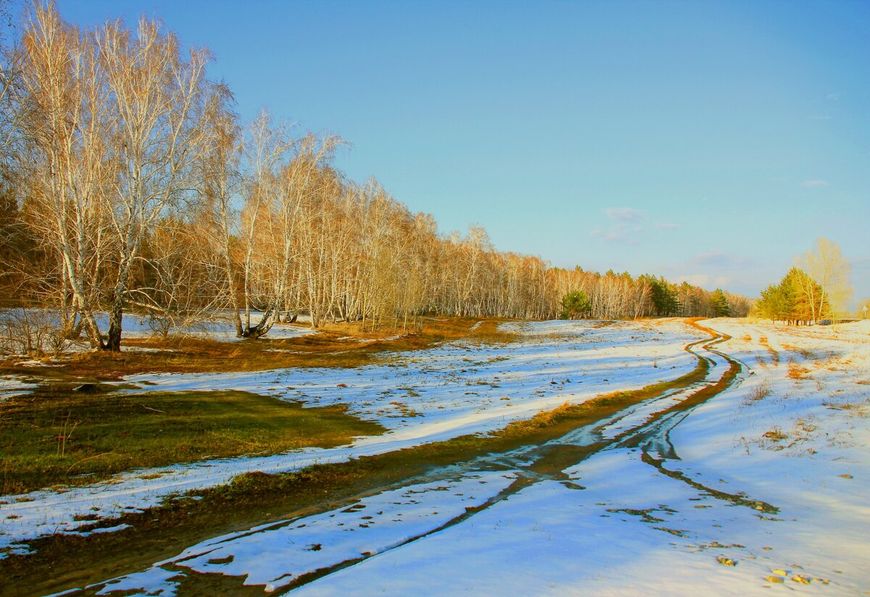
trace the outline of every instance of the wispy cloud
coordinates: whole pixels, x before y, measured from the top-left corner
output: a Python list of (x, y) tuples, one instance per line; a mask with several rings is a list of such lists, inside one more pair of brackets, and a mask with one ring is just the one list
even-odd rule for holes
[(801, 186), (805, 188), (820, 188), (827, 187), (831, 184), (827, 181), (822, 179), (809, 179), (801, 182)]
[[(687, 282), (711, 290), (717, 288), (736, 290), (740, 287), (754, 286), (756, 282), (754, 278), (760, 267), (759, 263), (750, 257), (720, 250), (710, 250), (696, 254), (684, 262), (667, 266), (661, 270), (665, 275), (677, 282)], [(762, 277), (767, 275), (765, 271)]]
[(824, 102), (817, 107), (817, 113), (810, 116), (810, 120), (823, 121), (828, 121), (834, 118), (831, 111), (836, 111), (836, 105), (839, 101), (841, 97), (841, 93), (832, 92), (825, 95)]
[(591, 231), (592, 236), (608, 242), (635, 245), (639, 243), (639, 237), (643, 230), (642, 222), (645, 218), (644, 212), (630, 207), (609, 207), (602, 209), (602, 213), (610, 220), (610, 225), (604, 228), (597, 228)]
[(644, 217), (643, 212), (629, 207), (610, 207), (603, 210), (603, 211), (607, 217), (615, 221), (626, 222), (641, 221)]
[(643, 229), (639, 226), (629, 226), (623, 223), (619, 223), (607, 229), (595, 229), (591, 231), (592, 236), (608, 242), (615, 242), (624, 244), (637, 245), (639, 242), (638, 235)]
[(709, 251), (696, 255), (691, 261), (691, 265), (697, 267), (725, 269), (738, 269), (747, 267), (753, 265), (753, 261), (747, 257), (718, 251)]
[(702, 288), (709, 289), (728, 286), (732, 279), (728, 276), (720, 275), (698, 274), (689, 274), (677, 277), (675, 281), (679, 283), (685, 282)]
[(671, 231), (680, 228), (678, 224), (666, 221), (651, 222), (646, 212), (632, 207), (610, 207), (600, 210), (611, 221), (608, 226), (592, 230), (592, 236), (610, 242), (616, 242), (634, 245), (638, 244), (644, 232), (648, 230)]

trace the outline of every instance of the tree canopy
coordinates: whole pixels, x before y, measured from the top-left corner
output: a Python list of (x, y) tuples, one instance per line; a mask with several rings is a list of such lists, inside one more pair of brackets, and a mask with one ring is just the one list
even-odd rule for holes
[(777, 321), (785, 321), (791, 323), (813, 323), (830, 316), (831, 310), (822, 287), (805, 272), (797, 267), (792, 267), (778, 284), (771, 285), (761, 292), (761, 298), (754, 304), (754, 312), (758, 316)]

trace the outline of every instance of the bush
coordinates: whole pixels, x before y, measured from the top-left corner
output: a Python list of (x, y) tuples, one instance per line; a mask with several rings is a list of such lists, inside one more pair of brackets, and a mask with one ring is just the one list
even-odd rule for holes
[(588, 317), (591, 313), (591, 302), (585, 292), (581, 291), (573, 291), (565, 295), (560, 303), (562, 308), (561, 315), (561, 319), (580, 319)]
[(16, 355), (40, 356), (47, 353), (54, 354), (61, 354), (66, 348), (68, 342), (63, 333), (59, 328), (55, 317), (48, 312), (41, 310), (29, 310), (22, 308), (0, 313), (0, 354)]

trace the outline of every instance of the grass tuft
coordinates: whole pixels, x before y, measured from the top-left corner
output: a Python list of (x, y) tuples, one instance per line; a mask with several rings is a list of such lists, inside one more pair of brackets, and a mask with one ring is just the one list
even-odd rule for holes
[(791, 361), (788, 366), (788, 378), (795, 380), (801, 380), (806, 378), (810, 375), (810, 370), (797, 364)]

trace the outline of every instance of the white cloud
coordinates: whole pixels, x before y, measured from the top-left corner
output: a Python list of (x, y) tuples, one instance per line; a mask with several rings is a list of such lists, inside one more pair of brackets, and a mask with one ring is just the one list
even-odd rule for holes
[(691, 261), (691, 265), (709, 268), (734, 269), (740, 269), (752, 266), (754, 261), (746, 257), (714, 250), (702, 253), (695, 256)]
[(649, 228), (662, 231), (671, 231), (680, 228), (678, 224), (666, 221), (650, 222), (645, 211), (629, 207), (609, 207), (601, 210), (612, 223), (607, 227), (591, 230), (591, 236), (610, 242), (618, 242), (634, 245), (639, 244), (641, 235)]
[(619, 223), (607, 229), (595, 229), (591, 231), (592, 236), (608, 242), (615, 242), (635, 245), (639, 243), (638, 235), (642, 229), (638, 226), (628, 226), (623, 223)]
[(802, 181), (801, 186), (807, 188), (821, 188), (829, 186), (829, 182), (825, 180), (821, 179), (810, 179)]
[(678, 283), (686, 282), (692, 285), (711, 290), (715, 288), (724, 287), (728, 285), (731, 281), (730, 276), (703, 274), (690, 274), (678, 276), (675, 281)]
[(612, 220), (623, 222), (639, 221), (643, 219), (644, 215), (641, 211), (628, 207), (611, 207), (603, 210), (606, 216)]

